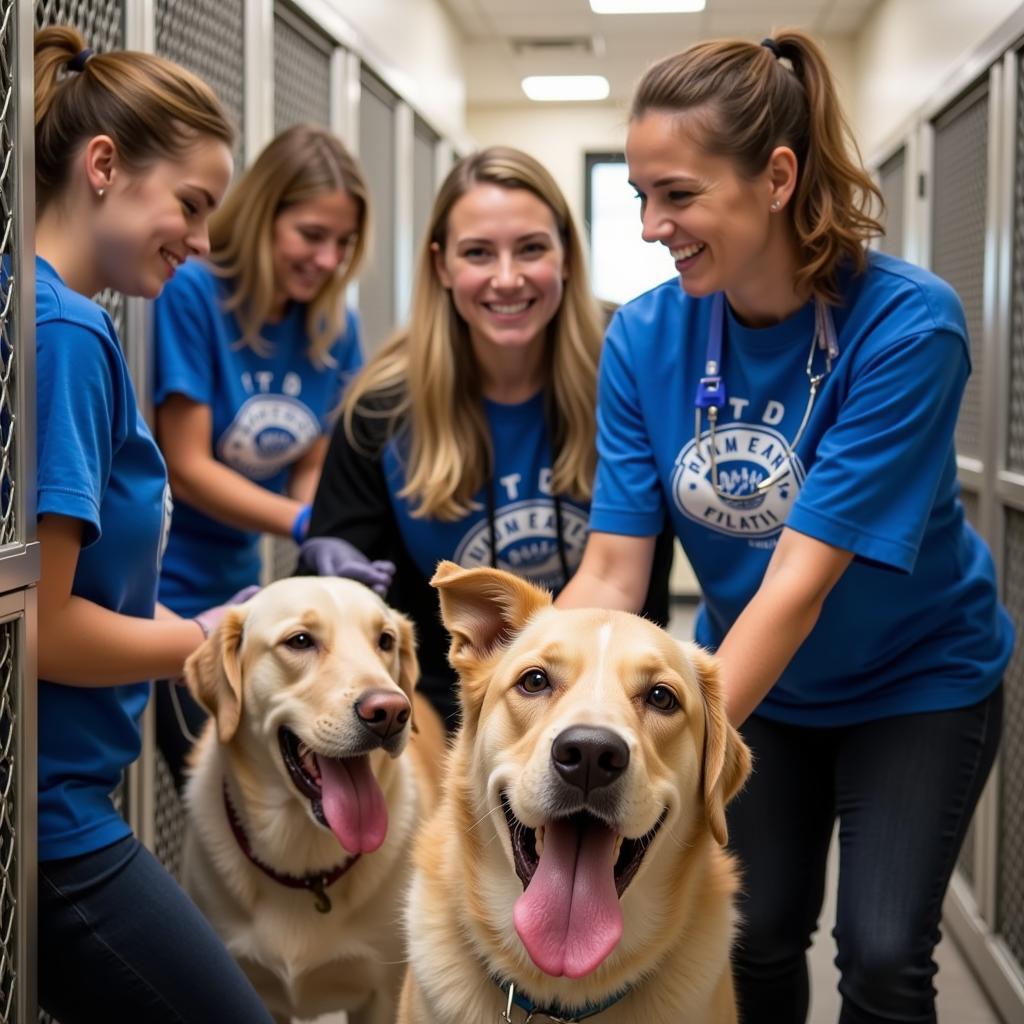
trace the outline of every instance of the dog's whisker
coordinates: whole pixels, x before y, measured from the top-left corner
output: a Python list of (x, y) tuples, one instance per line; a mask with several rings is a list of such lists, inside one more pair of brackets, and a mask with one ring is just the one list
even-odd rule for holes
[(490, 808), (466, 830), (466, 834), (470, 833), (488, 817), (493, 814), (501, 810), (500, 806)]

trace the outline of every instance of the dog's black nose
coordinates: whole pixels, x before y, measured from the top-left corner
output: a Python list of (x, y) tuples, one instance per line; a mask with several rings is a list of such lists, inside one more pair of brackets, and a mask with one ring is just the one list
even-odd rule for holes
[(401, 731), (410, 716), (411, 710), (409, 701), (402, 693), (386, 690), (370, 690), (361, 695), (354, 705), (357, 716), (363, 725), (382, 740), (386, 740)]
[(585, 797), (595, 790), (613, 783), (623, 774), (629, 763), (629, 750), (625, 742), (617, 733), (605, 728), (586, 726), (574, 726), (565, 730), (556, 737), (552, 745), (551, 755), (556, 769), (566, 782), (580, 789)]

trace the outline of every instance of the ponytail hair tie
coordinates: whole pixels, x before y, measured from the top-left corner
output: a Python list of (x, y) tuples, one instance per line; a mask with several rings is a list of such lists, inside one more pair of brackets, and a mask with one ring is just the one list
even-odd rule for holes
[(71, 72), (79, 73), (84, 70), (86, 62), (95, 54), (92, 48), (86, 47), (70, 60), (67, 63), (66, 67)]
[(776, 59), (780, 59), (782, 56), (781, 50), (777, 42), (772, 38), (769, 37), (762, 40), (760, 45), (768, 49), (772, 52)]

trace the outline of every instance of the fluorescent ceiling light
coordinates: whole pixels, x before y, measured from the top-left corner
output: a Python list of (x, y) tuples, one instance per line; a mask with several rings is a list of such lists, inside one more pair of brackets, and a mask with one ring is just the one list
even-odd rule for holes
[(704, 10), (706, 5), (705, 0), (590, 0), (590, 5), (593, 12), (599, 14), (653, 14), (676, 13), (695, 13)]
[(607, 98), (610, 91), (609, 82), (604, 76), (594, 75), (554, 75), (550, 76), (529, 76), (522, 79), (523, 92), (533, 101), (595, 101)]

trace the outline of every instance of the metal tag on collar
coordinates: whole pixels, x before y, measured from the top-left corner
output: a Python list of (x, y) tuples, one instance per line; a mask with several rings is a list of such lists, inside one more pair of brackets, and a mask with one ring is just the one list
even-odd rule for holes
[(321, 877), (308, 882), (308, 889), (316, 896), (315, 909), (320, 913), (326, 914), (330, 912), (332, 908), (331, 900), (326, 891), (327, 877)]

